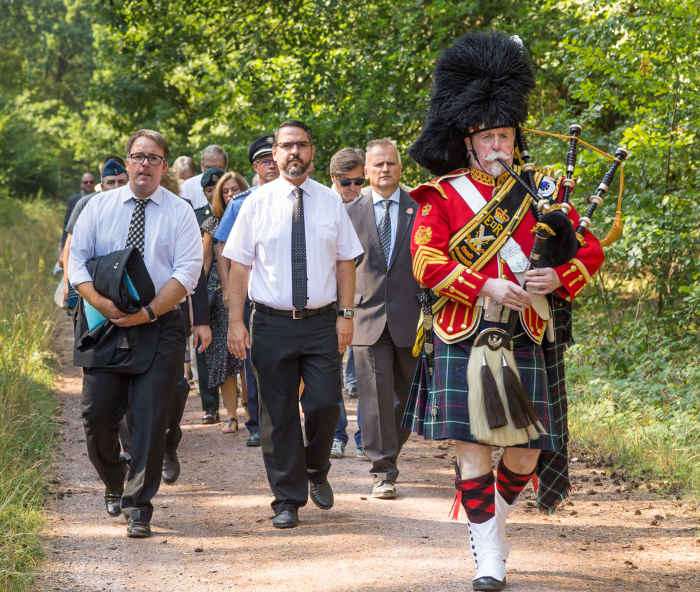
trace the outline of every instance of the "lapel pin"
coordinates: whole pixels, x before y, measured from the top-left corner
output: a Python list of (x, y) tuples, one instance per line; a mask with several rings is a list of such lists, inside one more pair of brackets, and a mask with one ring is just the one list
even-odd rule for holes
[(415, 212), (414, 211), (412, 207), (411, 209), (410, 207), (406, 210), (406, 214), (411, 215)]

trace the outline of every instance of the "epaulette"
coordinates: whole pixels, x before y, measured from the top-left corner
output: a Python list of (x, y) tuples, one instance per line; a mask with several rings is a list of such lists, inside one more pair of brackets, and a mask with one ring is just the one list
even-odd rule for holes
[(420, 196), (423, 190), (430, 189), (437, 191), (444, 199), (449, 199), (440, 183), (446, 179), (457, 177), (465, 174), (467, 169), (456, 169), (456, 170), (431, 180), (418, 186), (411, 191), (411, 197), (417, 201), (416, 196)]

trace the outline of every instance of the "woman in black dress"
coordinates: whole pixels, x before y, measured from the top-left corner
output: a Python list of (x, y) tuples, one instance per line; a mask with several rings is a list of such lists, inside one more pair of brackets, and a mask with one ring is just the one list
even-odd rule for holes
[(209, 387), (213, 389), (218, 388), (230, 418), (221, 430), (225, 433), (237, 431), (238, 427), (237, 413), (239, 384), (244, 405), (246, 396), (245, 379), (241, 377), (240, 384), (237, 377), (243, 371), (243, 364), (227, 350), (228, 311), (224, 305), (221, 280), (218, 272), (213, 244), (213, 237), (227, 205), (233, 196), (248, 188), (247, 182), (238, 173), (228, 172), (221, 177), (216, 186), (206, 187), (205, 191), (212, 207), (212, 215), (202, 223), (204, 259), (204, 266), (208, 281), (207, 285), (209, 294), (212, 341), (206, 352), (206, 357), (209, 374)]

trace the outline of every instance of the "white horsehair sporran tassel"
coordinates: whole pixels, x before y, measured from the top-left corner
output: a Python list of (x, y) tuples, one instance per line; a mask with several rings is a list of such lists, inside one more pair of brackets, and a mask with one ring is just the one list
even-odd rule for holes
[[(531, 405), (520, 381), (520, 377), (512, 349), (512, 338), (503, 328), (491, 327), (482, 331), (474, 340), (467, 368), (468, 394), (468, 408), (471, 434), (480, 442), (501, 447), (525, 444), (531, 439), (536, 439), (544, 430)], [(494, 301), (489, 301), (484, 308), (484, 320), (494, 320)], [(502, 309), (499, 308), (497, 315), (499, 321)]]

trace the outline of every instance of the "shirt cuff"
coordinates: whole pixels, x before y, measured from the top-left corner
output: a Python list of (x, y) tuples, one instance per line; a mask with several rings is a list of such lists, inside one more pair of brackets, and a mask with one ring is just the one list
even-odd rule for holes
[(72, 274), (69, 269), (69, 277), (71, 285), (75, 288), (79, 285), (83, 283), (89, 282), (93, 282), (93, 278), (85, 268), (73, 271)]
[(196, 288), (199, 278), (199, 274), (194, 279), (189, 275), (183, 272), (175, 271), (171, 278), (177, 280), (185, 289), (188, 294), (192, 294)]

